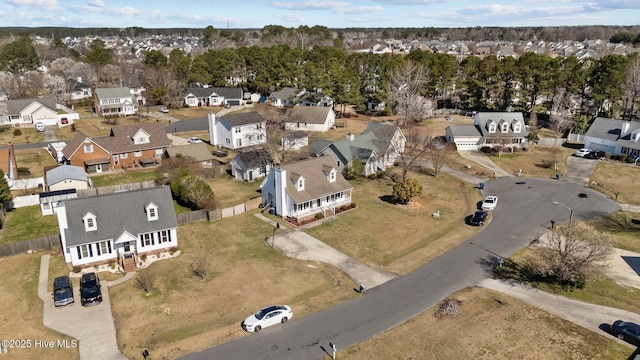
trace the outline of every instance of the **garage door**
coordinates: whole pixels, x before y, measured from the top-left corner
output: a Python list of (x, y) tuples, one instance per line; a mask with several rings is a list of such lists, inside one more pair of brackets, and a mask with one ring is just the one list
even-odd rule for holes
[(233, 106), (237, 106), (241, 105), (240, 102), (240, 100), (228, 100), (227, 103)]
[(476, 142), (456, 142), (457, 151), (458, 150), (478, 150), (478, 146)]

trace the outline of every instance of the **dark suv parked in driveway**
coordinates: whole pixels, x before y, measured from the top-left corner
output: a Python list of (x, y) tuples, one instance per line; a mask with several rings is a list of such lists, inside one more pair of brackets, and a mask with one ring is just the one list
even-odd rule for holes
[(87, 306), (99, 304), (102, 300), (101, 287), (98, 276), (94, 272), (82, 274), (80, 285), (81, 303), (83, 306)]
[(590, 152), (584, 156), (585, 158), (594, 159), (599, 159), (603, 157), (604, 157), (605, 153), (602, 151), (592, 151)]
[(72, 286), (70, 280), (68, 276), (61, 276), (54, 279), (53, 288), (53, 292), (54, 304), (56, 307), (63, 306), (74, 303), (74, 298)]

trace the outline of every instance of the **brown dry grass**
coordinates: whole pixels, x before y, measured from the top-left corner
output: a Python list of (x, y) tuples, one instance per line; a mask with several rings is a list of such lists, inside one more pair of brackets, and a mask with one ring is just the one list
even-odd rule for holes
[(364, 342), (338, 352), (339, 358), (352, 360), (367, 359), (526, 359), (627, 359), (634, 351), (603, 334), (598, 334), (519, 301), (499, 293), (480, 288), (469, 288), (450, 296), (463, 301), (458, 316), (437, 318), (433, 315), (437, 307), (428, 310), (403, 324), (374, 337)]
[(615, 198), (615, 193), (618, 192), (617, 202), (636, 205), (640, 205), (640, 192), (638, 188), (637, 182), (640, 177), (640, 167), (629, 164), (625, 164), (612, 162), (598, 162), (591, 178), (597, 185), (592, 187), (597, 190)]
[[(72, 338), (58, 333), (43, 326), (42, 303), (38, 296), (38, 288), (40, 264), (40, 259), (43, 253), (23, 254), (1, 259), (0, 264), (0, 277), (2, 281), (3, 290), (0, 294), (0, 308), (4, 310), (0, 316), (0, 339), (30, 339), (33, 343), (35, 339), (54, 341), (66, 339), (70, 342)], [(45, 349), (33, 347), (29, 349), (9, 349), (7, 359), (79, 359), (78, 349)], [(55, 267), (50, 272), (48, 289), (51, 290), (53, 280), (52, 276), (58, 276), (66, 273)], [(1, 354), (3, 358), (7, 355)]]
[[(25, 128), (27, 127), (17, 128), (10, 127), (5, 129), (0, 129), (0, 144), (4, 145), (10, 143), (17, 144), (38, 143), (44, 139), (43, 132), (38, 132), (33, 128)], [(14, 131), (18, 128), (22, 134), (14, 137)]]
[[(413, 200), (423, 205), (412, 209), (388, 202), (392, 191), (392, 183), (389, 179), (371, 180), (358, 180), (352, 199), (361, 209), (342, 214), (339, 221), (329, 222), (308, 230), (310, 234), (354, 258), (366, 264), (400, 274), (406, 274), (467, 239), (478, 231), (478, 228), (464, 225), (464, 218), (473, 213), (477, 203), (482, 197), (476, 188), (442, 173), (438, 178), (418, 173), (410, 173), (409, 177), (417, 179), (423, 185), (423, 195)], [(438, 211), (441, 216), (436, 219), (431, 215)]]
[[(522, 176), (544, 178), (553, 178), (557, 172), (565, 176), (567, 172), (566, 163), (566, 159), (574, 153), (575, 149), (568, 148), (557, 146), (533, 146), (530, 151), (521, 151), (517, 150), (513, 153), (504, 153), (500, 156), (489, 156), (493, 162), (504, 170), (514, 175), (518, 174), (519, 169), (522, 169)], [(557, 164), (557, 170), (553, 166), (549, 168), (542, 167), (543, 161), (555, 161)]]
[(248, 199), (260, 196), (259, 187), (262, 179), (258, 179), (253, 182), (244, 182), (227, 175), (223, 175), (207, 181), (214, 193), (217, 206), (221, 208), (224, 208), (240, 204), (246, 202)]
[(57, 164), (56, 160), (52, 156), (45, 148), (37, 148), (35, 149), (29, 149), (17, 150), (15, 151), (16, 157), (16, 162), (19, 167), (25, 167), (29, 169), (31, 178), (44, 176), (44, 167), (49, 166), (53, 166)]
[[(284, 303), (293, 306), (297, 318), (355, 297), (349, 278), (339, 270), (321, 263), (300, 261), (287, 258), (265, 244), (264, 237), (272, 233), (272, 226), (255, 218), (251, 213), (211, 223), (204, 222), (181, 226), (179, 230), (180, 248), (183, 252), (179, 257), (154, 263), (150, 268), (158, 274), (156, 290), (149, 296), (145, 296), (143, 291), (135, 287), (133, 281), (110, 288), (110, 292), (120, 347), (123, 353), (131, 358), (138, 356), (144, 347), (161, 359), (172, 358), (247, 335), (240, 327), (240, 322), (263, 306)], [(210, 274), (204, 282), (188, 271), (188, 265), (203, 254), (207, 254), (211, 265)], [(345, 286), (334, 285), (334, 279), (341, 279)]]
[[(150, 122), (155, 122), (156, 118), (148, 118), (144, 116), (130, 116), (117, 119), (117, 124), (100, 117), (93, 117), (83, 118), (75, 122), (76, 126), (76, 131), (72, 131), (72, 127), (68, 126), (58, 129), (55, 136), (61, 141), (69, 140), (74, 136), (76, 132), (80, 132), (89, 137), (102, 136), (109, 135), (111, 128), (115, 126), (128, 125)], [(168, 121), (161, 121), (164, 125), (168, 124)]]

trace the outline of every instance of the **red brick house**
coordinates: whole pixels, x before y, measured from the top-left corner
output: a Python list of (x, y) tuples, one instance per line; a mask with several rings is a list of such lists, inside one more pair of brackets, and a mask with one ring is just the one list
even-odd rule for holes
[(166, 150), (171, 144), (161, 123), (142, 123), (134, 125), (118, 126), (112, 128), (108, 136), (89, 137), (79, 132), (68, 142), (63, 151), (67, 164), (84, 167), (87, 173), (100, 173), (111, 170), (151, 165), (161, 163), (162, 157)]

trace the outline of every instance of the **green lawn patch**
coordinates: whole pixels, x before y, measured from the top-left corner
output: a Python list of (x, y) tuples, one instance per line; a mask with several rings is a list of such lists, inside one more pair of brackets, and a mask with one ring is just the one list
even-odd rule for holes
[(112, 185), (133, 183), (147, 181), (154, 181), (158, 178), (158, 174), (154, 169), (149, 171), (132, 171), (113, 173), (95, 176), (91, 176), (91, 180), (95, 187), (111, 186)]
[(59, 230), (57, 220), (57, 216), (53, 215), (47, 216), (42, 216), (40, 210), (40, 206), (30, 206), (28, 207), (18, 208), (8, 212), (5, 218), (4, 228), (2, 230), (0, 238), (0, 244), (9, 243), (59, 234)]

